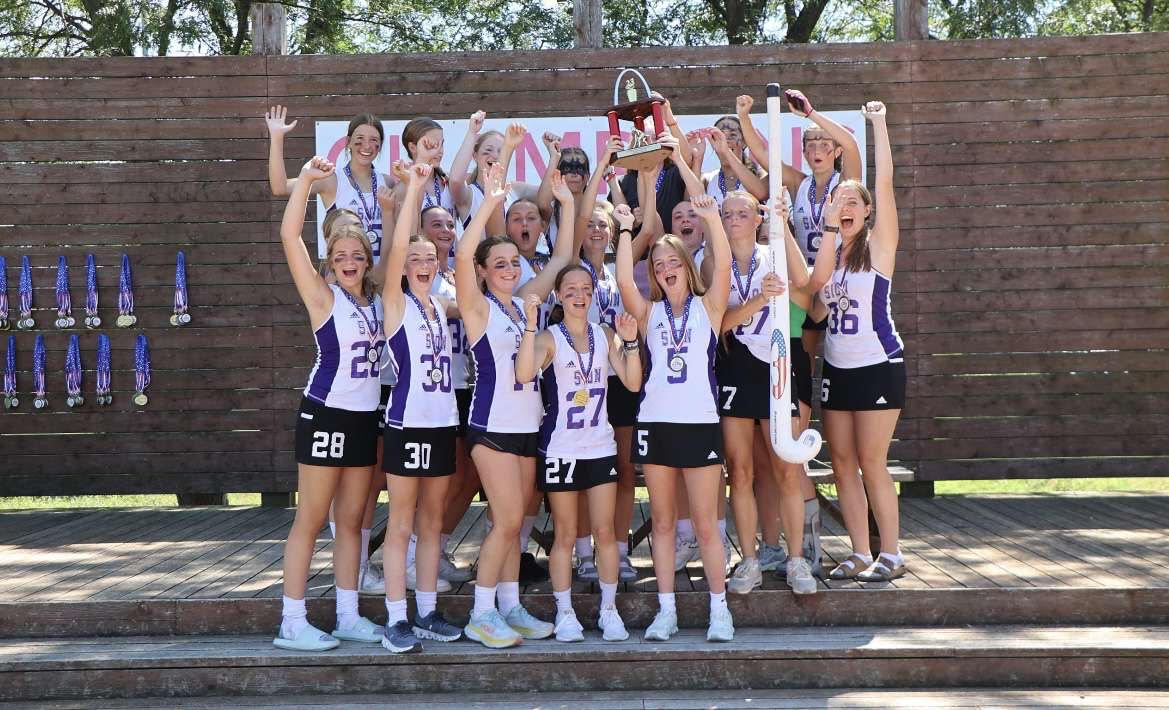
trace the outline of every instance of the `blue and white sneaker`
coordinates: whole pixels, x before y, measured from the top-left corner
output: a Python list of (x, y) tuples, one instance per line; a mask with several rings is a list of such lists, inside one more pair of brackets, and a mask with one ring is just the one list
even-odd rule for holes
[(759, 547), (758, 557), (761, 572), (778, 571), (782, 574), (782, 569), (788, 558), (788, 553), (782, 544), (774, 547), (763, 542)]
[(467, 638), (480, 643), (489, 648), (498, 649), (519, 645), (522, 641), (522, 637), (507, 623), (497, 609), (492, 609), (472, 615), (464, 631)]
[(416, 618), (413, 627), (414, 634), (419, 638), (447, 642), (457, 641), (462, 635), (462, 629), (448, 622), (439, 611), (435, 610), (423, 617)]
[(521, 605), (517, 605), (505, 617), (506, 623), (525, 639), (546, 639), (554, 633), (555, 628), (553, 624), (540, 620), (532, 615)]
[(384, 648), (395, 653), (417, 653), (423, 650), (422, 644), (414, 634), (408, 621), (400, 620), (391, 625), (386, 625), (380, 642)]
[(623, 555), (619, 557), (618, 580), (621, 582), (629, 582), (636, 581), (638, 577), (637, 571), (631, 564), (627, 555)]
[(581, 557), (575, 570), (577, 579), (581, 581), (592, 582), (597, 582), (599, 579), (599, 574), (594, 562), (594, 556)]
[(360, 617), (352, 625), (345, 627), (339, 627), (332, 632), (333, 637), (341, 640), (372, 643), (378, 643), (382, 638), (382, 627), (364, 617)]
[(311, 625), (307, 625), (296, 635), (285, 635), (283, 624), (278, 634), (273, 640), (273, 645), (279, 648), (287, 650), (316, 652), (336, 649), (340, 644), (338, 639)]

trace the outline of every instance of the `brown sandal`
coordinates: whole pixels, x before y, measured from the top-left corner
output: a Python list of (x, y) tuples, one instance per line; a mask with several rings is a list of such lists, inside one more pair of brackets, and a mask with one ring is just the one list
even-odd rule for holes
[(889, 582), (904, 575), (907, 570), (903, 561), (895, 562), (891, 555), (882, 554), (866, 569), (855, 576), (857, 580), (863, 582)]
[(834, 580), (843, 580), (852, 579), (856, 577), (868, 567), (870, 563), (858, 554), (853, 553), (828, 573), (828, 578)]

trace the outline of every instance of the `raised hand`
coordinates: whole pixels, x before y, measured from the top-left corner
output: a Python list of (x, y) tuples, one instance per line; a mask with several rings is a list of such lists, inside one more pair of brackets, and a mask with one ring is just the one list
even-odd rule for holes
[(570, 203), (574, 199), (571, 191), (566, 184), (560, 171), (556, 169), (551, 175), (550, 182), (553, 196), (562, 204)]
[(637, 320), (626, 312), (622, 311), (615, 316), (614, 321), (614, 328), (618, 336), (625, 341), (632, 341), (637, 339), (638, 332), (637, 327), (638, 327)]
[(785, 285), (782, 279), (774, 272), (768, 272), (762, 277), (760, 295), (768, 299), (782, 295), (785, 291)]
[(741, 95), (736, 98), (736, 113), (741, 119), (749, 114), (754, 102), (753, 98), (749, 95)]
[(533, 293), (529, 293), (524, 300), (523, 306), (526, 319), (527, 322), (535, 325), (538, 313), (542, 300), (539, 296)]
[(658, 145), (669, 149), (671, 156), (675, 156), (678, 154), (679, 144), (677, 138), (669, 132), (658, 137), (657, 142)]
[(333, 175), (335, 167), (334, 164), (325, 158), (317, 156), (305, 163), (300, 172), (300, 176), (310, 183)]
[(722, 222), (717, 203), (714, 198), (709, 195), (701, 195), (691, 198), (691, 203), (698, 215), (707, 223)]
[(808, 117), (814, 110), (810, 101), (800, 90), (790, 89), (783, 92), (788, 100), (789, 107), (793, 112), (802, 117)]
[(396, 207), (396, 202), (394, 198), (394, 191), (390, 186), (382, 184), (378, 186), (376, 197), (378, 204), (382, 211), (383, 215), (383, 225), (388, 221), (385, 215), (389, 214), (393, 214)]
[(605, 147), (604, 155), (600, 158), (600, 164), (606, 166), (611, 163), (615, 154), (625, 148), (624, 143), (619, 135), (611, 135)]
[(504, 200), (511, 188), (510, 184), (504, 182), (503, 164), (497, 163), (491, 166), (487, 173), (485, 180), (484, 201), (485, 205), (489, 204), (493, 207)]
[(730, 151), (725, 134), (718, 127), (712, 127), (706, 130), (710, 137), (710, 141), (715, 151), (716, 155), (723, 156), (729, 153)]
[(404, 160), (396, 160), (391, 165), (391, 175), (400, 183), (408, 183), (410, 178), (410, 172), (411, 164)]
[(830, 191), (826, 199), (822, 219), (823, 226), (840, 227), (840, 213), (842, 208), (842, 204), (834, 200)]
[(867, 120), (872, 121), (879, 117), (883, 119), (886, 114), (886, 107), (884, 103), (880, 101), (868, 101), (862, 108), (862, 112)]
[(472, 114), (469, 118), (467, 132), (471, 135), (478, 135), (481, 131), (485, 121), (486, 113), (482, 109)]
[(785, 224), (789, 218), (789, 208), (786, 200), (784, 200), (780, 197), (777, 197), (773, 202), (771, 209), (774, 216), (780, 218)]
[(562, 137), (551, 132), (545, 132), (542, 137), (543, 143), (549, 156), (554, 156), (559, 157)]
[(286, 123), (287, 112), (287, 108), (280, 105), (274, 105), (265, 114), (265, 121), (270, 137), (282, 136), (293, 130), (297, 124), (296, 119), (290, 123)]
[(634, 214), (627, 204), (619, 204), (614, 209), (614, 217), (618, 224), (619, 230), (631, 230), (634, 224), (635, 220)]
[(513, 150), (521, 144), (527, 134), (527, 129), (522, 123), (514, 122), (508, 126), (505, 137), (505, 145), (510, 146)]
[(429, 164), (423, 163), (416, 163), (410, 168), (409, 175), (410, 186), (424, 187), (431, 176), (433, 172), (433, 168)]

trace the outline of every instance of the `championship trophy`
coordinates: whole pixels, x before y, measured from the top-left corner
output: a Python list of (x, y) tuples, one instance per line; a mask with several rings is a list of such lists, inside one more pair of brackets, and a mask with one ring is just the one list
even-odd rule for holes
[[(666, 131), (662, 113), (663, 99), (652, 94), (647, 81), (636, 69), (625, 68), (618, 76), (614, 88), (614, 105), (607, 113), (610, 136), (621, 136), (618, 120), (632, 121), (634, 126), (628, 148), (616, 153), (612, 165), (626, 169), (639, 171), (650, 169), (664, 161), (670, 155), (670, 149), (657, 143), (657, 137)], [(635, 75), (626, 81), (624, 87), (626, 102), (619, 104), (623, 78), (628, 74)], [(654, 134), (646, 134), (645, 119), (652, 117)], [(640, 79), (644, 96), (639, 100), (636, 79)]]

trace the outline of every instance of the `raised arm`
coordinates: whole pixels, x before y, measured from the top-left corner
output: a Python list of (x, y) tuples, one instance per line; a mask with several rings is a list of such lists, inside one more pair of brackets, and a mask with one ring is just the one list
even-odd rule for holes
[(808, 290), (811, 273), (806, 260), (797, 243), (790, 229), (788, 206), (783, 200), (777, 198), (772, 209), (771, 219), (781, 219), (781, 232), (785, 242), (785, 253), (789, 283), (793, 291), (802, 290)]
[(752, 171), (745, 166), (741, 159), (730, 150), (725, 136), (719, 128), (715, 127), (710, 129), (712, 143), (721, 163), (729, 166), (735, 177), (742, 183), (743, 187), (760, 201), (765, 201), (767, 197), (767, 185)]
[(691, 203), (705, 224), (707, 239), (707, 260), (714, 259), (708, 290), (703, 297), (704, 304), (713, 323), (720, 323), (728, 302), (730, 287), (730, 270), (731, 254), (728, 238), (724, 229), (718, 207), (713, 197), (706, 195), (691, 198)]
[(602, 326), (609, 340), (609, 363), (613, 372), (618, 376), (624, 386), (632, 392), (640, 391), (642, 383), (642, 367), (638, 337), (638, 321), (628, 313), (622, 312), (614, 318), (614, 330)]
[(736, 100), (736, 114), (739, 120), (744, 143), (747, 147), (752, 158), (765, 170), (769, 170), (767, 146), (763, 138), (755, 127), (750, 117), (750, 111), (753, 106), (753, 98), (749, 95), (739, 95)]
[(465, 218), (471, 208), (471, 189), (467, 183), (470, 163), (473, 157), (475, 143), (482, 129), (486, 114), (482, 111), (477, 111), (469, 117), (466, 132), (463, 141), (452, 162), (449, 177), (449, 187), (453, 203), (459, 215)]
[(555, 279), (560, 270), (571, 263), (579, 250), (579, 246), (575, 244), (574, 236), (576, 219), (574, 198), (558, 171), (552, 178), (553, 194), (559, 203), (562, 221), (561, 230), (558, 234), (552, 253), (547, 263), (536, 276), (520, 287), (516, 295), (526, 300), (529, 294), (536, 294), (542, 303), (554, 287)]
[(829, 282), (836, 267), (837, 253), (841, 242), (840, 227), (840, 202), (834, 199), (833, 194), (829, 193), (826, 200), (822, 216), (823, 226), (822, 242), (816, 256), (807, 287), (811, 292), (816, 292)]
[(380, 184), (375, 197), (381, 210), (383, 229), (383, 243), (381, 253), (381, 257), (377, 262), (377, 266), (373, 270), (372, 279), (376, 288), (380, 290), (386, 280), (386, 271), (389, 261), (385, 256), (390, 248), (392, 235), (386, 233), (385, 226), (394, 223), (397, 215), (404, 214), (404, 209), (399, 211), (399, 207), (394, 197), (394, 191), (392, 187), (385, 184)]
[(840, 124), (815, 110), (810, 101), (803, 93), (797, 90), (789, 90), (785, 92), (791, 109), (796, 115), (810, 119), (831, 136), (834, 141), (843, 149), (841, 179), (861, 179), (861, 161), (858, 144), (853, 134)]
[(472, 218), (458, 242), (455, 257), (456, 299), (460, 313), (470, 332), (472, 325), (477, 337), (485, 330), (488, 314), (488, 304), (480, 288), (474, 258), (475, 252), (484, 235), (484, 230), (491, 213), (500, 206), (507, 192), (507, 187), (503, 180), (503, 165), (493, 165), (485, 178), (485, 195), (482, 205)]
[(872, 230), (872, 254), (874, 267), (886, 275), (891, 276), (895, 266), (895, 260), (899, 239), (899, 228), (894, 189), (891, 149), (886, 122), (886, 107), (882, 102), (873, 101), (867, 103), (862, 109), (866, 118), (872, 123), (874, 136), (875, 190), (876, 213)]
[(333, 174), (335, 166), (325, 158), (315, 157), (303, 166), (298, 179), (294, 182), (291, 195), (285, 209), (280, 230), (282, 245), (297, 291), (309, 312), (311, 321), (314, 327), (325, 321), (332, 306), (332, 291), (314, 266), (302, 236), (306, 211), (312, 183), (324, 179)]
[[(614, 209), (614, 216), (618, 224), (618, 238), (616, 258), (617, 282), (625, 311), (637, 320), (639, 326), (643, 325), (648, 312), (648, 304), (638, 288), (634, 279), (634, 260), (631, 242), (633, 221), (633, 214), (627, 205), (621, 205)], [(649, 278), (654, 278), (651, 265)]]
[(525, 383), (533, 381), (541, 370), (547, 366), (554, 354), (555, 345), (553, 337), (547, 330), (539, 333), (535, 333), (535, 325), (538, 321), (539, 308), (543, 300), (535, 294), (527, 294), (523, 303), (526, 320), (532, 327), (524, 329), (514, 365), (516, 383)]
[(560, 160), (560, 145), (562, 137), (550, 132), (545, 132), (541, 137), (547, 153), (547, 164), (534, 200), (541, 213), (541, 217), (547, 221), (551, 219), (553, 202), (551, 179), (552, 175), (557, 171)]
[(656, 180), (664, 166), (660, 163), (656, 169), (638, 172), (640, 202), (642, 215), (640, 228), (632, 242), (632, 253), (634, 262), (640, 261), (646, 251), (653, 242), (665, 233), (664, 227), (657, 209)]
[[(615, 153), (623, 148), (623, 143), (619, 136), (610, 136), (603, 153), (598, 159), (598, 163), (582, 193), (581, 200), (581, 214), (576, 216), (575, 234), (577, 239), (582, 241), (587, 229), (587, 224), (592, 215), (593, 208), (596, 203), (600, 185), (604, 179)], [(574, 245), (574, 249), (580, 250), (580, 243)], [(561, 224), (565, 221), (562, 213)], [(558, 234), (558, 241), (562, 238)]]
[(684, 144), (688, 147), (683, 151), (677, 139), (671, 135), (660, 138), (658, 143), (671, 148), (671, 157), (685, 185), (689, 196), (693, 197), (705, 195), (706, 190), (701, 180), (691, 169), (686, 156), (682, 153), (689, 153), (689, 144)]
[(423, 191), (432, 174), (432, 167), (424, 163), (417, 163), (411, 168), (410, 177), (401, 211), (395, 223), (389, 254), (383, 261), (387, 262), (384, 271), (384, 282), (382, 293), (386, 333), (393, 333), (401, 322), (404, 306), (404, 298), (401, 281), (407, 256), (409, 239), (413, 231), (413, 213), (420, 211)]

